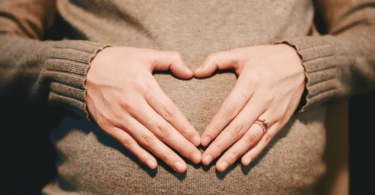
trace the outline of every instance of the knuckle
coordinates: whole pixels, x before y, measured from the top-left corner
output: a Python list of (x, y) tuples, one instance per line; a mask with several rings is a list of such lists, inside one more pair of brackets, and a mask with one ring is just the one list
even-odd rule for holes
[(229, 105), (225, 107), (224, 112), (227, 117), (231, 119), (232, 119), (237, 115), (237, 111), (238, 109), (236, 105), (234, 104), (229, 104)]
[[(211, 138), (214, 137), (216, 137), (216, 134), (217, 134), (223, 130), (222, 127), (216, 125), (212, 126), (212, 132), (211, 130), (209, 134)], [(214, 134), (215, 136), (211, 135)]]
[(274, 136), (273, 134), (268, 133), (264, 135), (265, 137), (266, 144), (267, 143), (269, 143), (272, 139)]
[(150, 88), (144, 91), (143, 93), (143, 97), (144, 95), (145, 99), (149, 100), (147, 99), (153, 99), (155, 96), (155, 88), (154, 90), (151, 86)]
[(228, 158), (233, 162), (237, 160), (239, 157), (240, 159), (241, 154), (237, 151), (232, 151), (228, 154)]
[[(192, 131), (192, 132), (188, 134), (188, 138), (189, 140), (193, 140), (196, 136), (200, 136), (193, 132), (195, 131)], [(182, 131), (185, 132), (187, 131)]]
[(168, 129), (169, 129), (169, 125), (166, 123), (158, 123), (157, 125), (156, 123), (154, 130), (154, 134), (158, 136), (159, 138), (159, 139), (163, 140), (167, 139), (170, 135), (170, 133)]
[(281, 119), (281, 124), (285, 123), (284, 122), (284, 121), (288, 121), (290, 116), (289, 113), (292, 111), (288, 110), (290, 107), (289, 105), (287, 106), (283, 106), (278, 108), (277, 110), (277, 107), (273, 113), (274, 113), (274, 118), (278, 118)]
[(130, 80), (132, 88), (137, 91), (143, 94), (143, 93), (147, 92), (149, 88), (147, 82), (145, 82), (145, 79), (142, 74), (142, 76), (140, 75), (136, 75), (138, 76), (134, 76), (134, 78)]
[(172, 119), (175, 115), (176, 113), (176, 109), (173, 105), (169, 104), (164, 104), (166, 105), (162, 106), (161, 114), (167, 121)]
[(248, 76), (249, 82), (250, 83), (252, 83), (250, 84), (256, 86), (259, 85), (261, 83), (261, 79), (259, 74), (254, 73), (250, 73), (249, 78)]
[(198, 134), (197, 134), (196, 130), (192, 129), (189, 127), (179, 127), (177, 128), (178, 127), (174, 128), (186, 138), (189, 140), (193, 140), (196, 137), (200, 135)]
[[(119, 103), (122, 109), (126, 111), (131, 111), (133, 110), (133, 106), (130, 102), (130, 99), (129, 101), (123, 100), (124, 101), (120, 101)], [(122, 118), (122, 113), (118, 110), (116, 111), (114, 111), (113, 114), (117, 118), (119, 119)]]
[(202, 135), (204, 134), (204, 136), (209, 138), (210, 142), (211, 143), (215, 137), (217, 137), (218, 134), (223, 131), (223, 127), (222, 127), (218, 125), (214, 124), (212, 125), (204, 131)]
[(243, 124), (239, 124), (241, 125), (236, 125), (232, 131), (231, 130), (232, 135), (236, 138), (242, 137), (242, 136), (244, 133), (244, 129), (245, 129)]
[(248, 133), (245, 138), (245, 139), (248, 143), (248, 144), (252, 145), (253, 144), (259, 140), (259, 135), (256, 134), (256, 133), (250, 132), (252, 133)]
[(273, 94), (272, 93), (268, 95), (264, 98), (264, 103), (267, 105), (269, 105), (273, 102), (275, 98)]
[(174, 155), (175, 154), (171, 151), (167, 151), (162, 153), (159, 155), (159, 158), (164, 162), (168, 164), (172, 164), (173, 159), (172, 161), (172, 159)]
[(140, 142), (145, 148), (150, 149), (154, 146), (154, 137), (151, 135), (143, 134), (145, 135), (142, 135), (139, 141), (140, 141)]
[(121, 144), (126, 148), (130, 150), (131, 150), (132, 146), (133, 148), (133, 142), (134, 144), (133, 140), (132, 140), (129, 138), (125, 137), (121, 137), (118, 139)]
[(188, 128), (182, 128), (184, 129), (179, 129), (179, 131), (183, 136), (189, 140), (193, 140), (196, 136), (197, 135), (193, 132), (195, 131), (190, 131), (190, 129)]
[(213, 144), (215, 145), (211, 145), (213, 146), (212, 149), (215, 153), (220, 154), (226, 149), (221, 145), (219, 144), (220, 145), (216, 144)]
[(250, 95), (249, 91), (251, 90), (244, 88), (246, 87), (242, 87), (238, 89), (237, 94), (236, 96), (240, 98), (248, 100), (250, 97)]
[(104, 121), (102, 120), (99, 122), (98, 120), (98, 124), (99, 124), (104, 127), (106, 126), (115, 127), (119, 127), (125, 131), (126, 133), (128, 130), (126, 123), (127, 125), (127, 122), (125, 121), (127, 117), (124, 115), (127, 115), (127, 113), (125, 113), (121, 110), (115, 109), (117, 110), (112, 111), (112, 113), (108, 114), (105, 119), (104, 123), (101, 123)]

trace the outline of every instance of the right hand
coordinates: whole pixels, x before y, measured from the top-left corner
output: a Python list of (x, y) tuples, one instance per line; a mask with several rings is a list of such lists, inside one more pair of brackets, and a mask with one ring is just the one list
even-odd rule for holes
[(158, 157), (177, 172), (181, 173), (186, 170), (186, 164), (182, 158), (171, 149), (172, 148), (182, 155), (196, 164), (201, 161), (201, 152), (196, 148), (200, 143), (200, 137), (198, 133), (178, 108), (167, 96), (162, 90), (151, 73), (155, 70), (171, 70), (174, 75), (180, 78), (188, 79), (193, 76), (192, 70), (188, 69), (177, 52), (161, 51), (146, 49), (123, 47), (108, 47), (97, 53), (93, 60), (87, 73), (86, 83), (87, 93), (87, 106), (89, 113), (101, 128), (105, 132), (113, 137), (136, 156), (145, 164), (152, 169), (157, 168), (157, 161), (151, 153)]

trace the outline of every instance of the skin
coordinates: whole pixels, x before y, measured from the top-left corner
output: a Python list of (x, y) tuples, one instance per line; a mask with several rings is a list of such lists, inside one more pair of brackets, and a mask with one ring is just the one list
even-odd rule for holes
[[(305, 76), (302, 62), (296, 51), (288, 45), (267, 45), (242, 48), (210, 54), (201, 65), (193, 72), (186, 67), (178, 53), (126, 47), (112, 47), (101, 50), (92, 61), (87, 74), (86, 84), (87, 92), (87, 104), (90, 114), (102, 129), (121, 143), (144, 163), (152, 169), (157, 168), (157, 162), (153, 154), (179, 173), (186, 171), (186, 164), (171, 148), (194, 163), (201, 163), (208, 165), (226, 150), (222, 157), (216, 162), (216, 169), (220, 172), (224, 171), (240, 157), (243, 165), (247, 166), (255, 159), (277, 133), (284, 127), (296, 110), (305, 87)], [(188, 79), (194, 76), (198, 78), (208, 77), (213, 74), (215, 70), (234, 69), (239, 78), (236, 85), (219, 110), (200, 137), (198, 133), (174, 104), (164, 93), (152, 75), (153, 70), (170, 70), (179, 78)], [(265, 119), (270, 122), (266, 134), (259, 124), (253, 123), (258, 119)], [(201, 144), (208, 147), (202, 156), (196, 147)]]
[(171, 70), (174, 75), (180, 78), (187, 79), (192, 78), (193, 74), (186, 66), (177, 52), (159, 51), (148, 49), (144, 49), (125, 47), (109, 47), (99, 52), (91, 62), (90, 67), (87, 73), (86, 83), (87, 93), (87, 105), (89, 112), (92, 117), (102, 129), (105, 132), (113, 137), (136, 156), (145, 164), (152, 169), (157, 168), (157, 162), (154, 155), (163, 161), (177, 172), (181, 173), (186, 170), (186, 164), (182, 158), (174, 152), (171, 148), (175, 149), (178, 153), (195, 163), (201, 163), (201, 152), (196, 148), (200, 143), (200, 136), (177, 107), (166, 95), (162, 90), (151, 73), (155, 70)]
[[(251, 161), (257, 157), (270, 141), (286, 124), (297, 109), (305, 87), (305, 78), (304, 69), (300, 58), (295, 50), (290, 46), (283, 44), (277, 45), (267, 45), (242, 48), (210, 54), (205, 60), (201, 66), (194, 71), (194, 77), (207, 77), (214, 73), (215, 70), (234, 69), (238, 76), (238, 80), (234, 88), (212, 120), (201, 135), (202, 145), (208, 147), (202, 156), (202, 163), (207, 166), (222, 153), (228, 149), (216, 163), (216, 169), (221, 172), (224, 171), (239, 158), (244, 166), (249, 165)], [(267, 132), (263, 133), (262, 127), (258, 124), (253, 123), (258, 119), (265, 119), (270, 123)]]

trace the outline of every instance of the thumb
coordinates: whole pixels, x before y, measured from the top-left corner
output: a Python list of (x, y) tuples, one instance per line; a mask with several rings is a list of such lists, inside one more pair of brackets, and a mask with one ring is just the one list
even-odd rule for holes
[(153, 70), (157, 70), (164, 71), (171, 70), (172, 73), (177, 77), (185, 79), (189, 79), (193, 77), (193, 72), (186, 66), (178, 52), (170, 51), (161, 51), (158, 55), (157, 59), (155, 59), (153, 66)]
[(207, 77), (213, 74), (217, 69), (219, 70), (223, 70), (232, 68), (236, 68), (237, 62), (235, 55), (232, 52), (228, 51), (223, 51), (225, 52), (221, 52), (213, 53), (209, 54), (201, 65), (196, 69), (193, 71), (195, 77)]

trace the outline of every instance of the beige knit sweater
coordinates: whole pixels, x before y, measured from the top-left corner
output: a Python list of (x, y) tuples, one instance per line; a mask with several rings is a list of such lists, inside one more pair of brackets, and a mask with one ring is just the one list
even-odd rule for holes
[[(324, 103), (331, 99), (366, 92), (374, 88), (375, 82), (375, 25), (375, 1), (365, 0), (330, 0), (313, 2), (309, 0), (254, 0), (250, 1), (190, 0), (185, 1), (169, 0), (150, 1), (142, 0), (1, 0), (0, 5), (0, 98), (16, 96), (10, 89), (16, 87), (28, 94), (22, 100), (31, 104), (64, 107), (73, 112), (62, 116), (51, 132), (51, 139), (58, 152), (57, 171), (59, 176), (42, 190), (44, 194), (261, 194), (314, 193), (314, 187), (325, 172), (325, 165), (322, 160), (325, 147)], [(302, 57), (307, 77), (307, 94), (302, 101), (304, 106), (275, 137), (259, 157), (245, 168), (238, 161), (224, 173), (216, 172), (214, 166), (193, 165), (189, 163), (186, 173), (178, 174), (159, 161), (160, 166), (152, 171), (142, 164), (120, 144), (100, 130), (98, 126), (85, 118), (85, 75), (91, 58), (99, 50), (108, 45), (127, 46), (178, 51), (187, 65), (192, 69), (200, 65), (207, 54), (235, 48), (263, 44), (271, 44), (280, 41), (293, 45)], [(216, 112), (236, 82), (236, 76), (230, 72), (225, 72), (206, 79), (180, 80), (168, 74), (154, 74), (157, 80), (164, 91), (181, 110), (200, 134)], [(68, 24), (68, 28), (60, 29), (68, 40), (58, 41), (43, 41), (45, 32), (53, 25), (56, 13)], [(313, 26), (314, 15), (319, 22), (319, 30), (323, 35), (318, 35)]]

